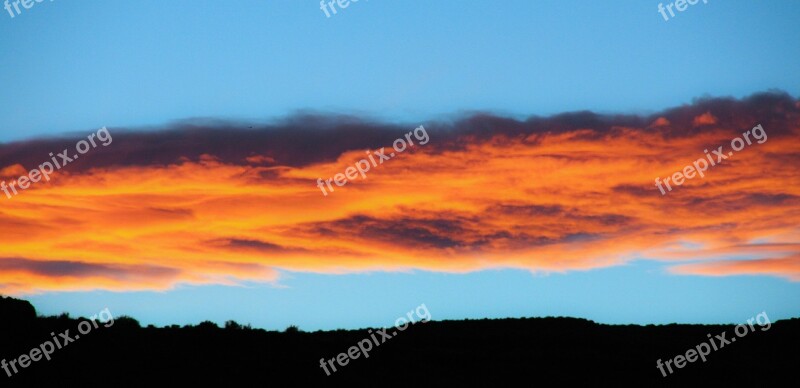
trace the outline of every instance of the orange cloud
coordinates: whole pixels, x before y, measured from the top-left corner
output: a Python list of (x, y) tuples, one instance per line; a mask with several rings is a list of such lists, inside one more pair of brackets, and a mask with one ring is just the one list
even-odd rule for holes
[[(645, 257), (679, 265), (672, 270), (679, 274), (717, 275), (760, 274), (798, 280), (800, 201), (800, 108), (787, 96), (765, 95), (746, 100), (713, 100), (647, 117), (609, 117), (583, 113), (520, 121), (481, 115), (451, 124), (430, 125), (430, 143), (413, 147), (324, 197), (315, 182), (332, 176), (366, 156), (365, 151), (384, 147), (414, 128), (371, 125), (347, 120), (332, 124), (311, 119), (256, 131), (187, 128), (155, 133), (117, 133), (108, 149), (97, 149), (53, 175), (50, 183), (39, 182), (11, 199), (0, 198), (0, 291), (8, 293), (100, 289), (121, 290), (168, 289), (178, 284), (233, 284), (276, 281), (279, 270), (330, 273), (419, 269), (459, 273), (494, 268), (516, 268), (539, 272), (559, 272), (606, 267)], [(754, 143), (663, 197), (654, 184), (655, 177), (667, 177), (703, 155), (702, 150), (724, 144), (760, 122), (770, 138), (762, 144)], [(62, 143), (48, 142), (0, 145), (0, 172), (13, 165), (35, 166), (45, 160), (38, 157), (64, 148)], [(691, 131), (700, 112), (712, 112), (727, 119), (700, 133)], [(654, 128), (648, 125), (662, 118), (671, 125)]]
[(793, 281), (800, 281), (800, 255), (796, 255), (788, 257), (775, 259), (739, 260), (733, 261), (726, 261), (681, 265), (671, 268), (672, 272), (680, 274), (688, 274), (712, 276), (745, 275), (757, 275), (761, 274), (782, 276)]
[(706, 112), (694, 118), (693, 122), (693, 126), (696, 127), (708, 125), (714, 125), (718, 123), (718, 119), (711, 114), (711, 112)]
[(653, 127), (660, 127), (669, 126), (670, 124), (669, 120), (663, 117), (659, 117), (650, 125)]

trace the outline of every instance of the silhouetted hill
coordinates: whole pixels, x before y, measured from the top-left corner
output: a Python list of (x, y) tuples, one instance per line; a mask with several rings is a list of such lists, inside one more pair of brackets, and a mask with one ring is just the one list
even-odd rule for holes
[[(535, 386), (549, 382), (585, 386), (633, 385), (642, 387), (657, 386), (740, 385), (782, 382), (787, 386), (797, 385), (798, 346), (800, 342), (800, 319), (772, 322), (767, 331), (756, 324), (754, 331), (705, 356), (707, 360), (690, 363), (664, 378), (656, 365), (656, 360), (666, 361), (708, 340), (707, 334), (714, 336), (726, 331), (728, 340), (736, 336), (732, 325), (601, 325), (584, 319), (564, 318), (538, 318), (452, 321), (433, 321), (414, 325), (370, 350), (368, 358), (358, 357), (328, 376), (320, 366), (320, 358), (331, 359), (375, 335), (375, 330), (343, 330), (308, 333), (293, 329), (281, 332), (252, 329), (230, 322), (223, 329), (208, 321), (192, 327), (144, 328), (133, 318), (117, 317), (109, 328), (102, 323), (85, 335), (52, 352), (50, 361), (40, 359), (10, 377), (0, 368), (0, 386), (38, 387), (107, 386), (234, 386), (238, 384), (269, 387), (304, 386), (447, 386)], [(4, 330), (0, 336), (0, 357), (6, 360), (14, 359), (69, 329), (69, 336), (76, 337), (81, 319), (62, 317), (41, 317), (13, 330)], [(32, 306), (26, 302), (13, 302), (3, 298), (0, 311), (3, 321), (30, 317)]]
[(0, 296), (0, 330), (22, 327), (29, 324), (35, 320), (37, 316), (35, 308), (27, 301), (15, 299), (13, 298)]

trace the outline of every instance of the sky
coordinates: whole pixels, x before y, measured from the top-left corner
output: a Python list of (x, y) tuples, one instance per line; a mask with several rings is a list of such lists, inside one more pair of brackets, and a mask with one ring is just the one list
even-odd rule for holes
[[(497, 2), (361, 0), (327, 17), (315, 0), (120, 2), (54, 0), (41, 2), (13, 17), (0, 11), (0, 101), (0, 179), (8, 183), (92, 134), (97, 144), (44, 181), (9, 198), (0, 192), (0, 292), (27, 298), (44, 314), (91, 315), (104, 308), (157, 325), (234, 320), (274, 330), (293, 325), (309, 330), (387, 325), (424, 302), (435, 319), (571, 315), (606, 323), (741, 322), (765, 310), (773, 320), (797, 316), (800, 300), (799, 191), (800, 6), (793, 1), (701, 1), (665, 22), (654, 2), (507, 1)], [(662, 195), (655, 183), (690, 164), (759, 124), (765, 134), (707, 172)], [(366, 157), (404, 137), (416, 143), (343, 186), (317, 186)]]

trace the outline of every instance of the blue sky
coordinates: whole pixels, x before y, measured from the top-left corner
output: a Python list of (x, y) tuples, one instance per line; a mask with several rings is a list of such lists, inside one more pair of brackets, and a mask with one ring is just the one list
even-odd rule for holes
[(608, 324), (727, 323), (741, 323), (763, 311), (774, 321), (797, 316), (800, 288), (796, 283), (768, 277), (744, 276), (713, 278), (668, 275), (659, 262), (642, 261), (626, 266), (563, 274), (533, 275), (528, 271), (508, 270), (490, 270), (461, 275), (415, 271), (408, 273), (377, 273), (339, 276), (290, 273), (276, 285), (251, 284), (246, 287), (207, 286), (203, 287), (181, 287), (174, 291), (121, 293), (103, 291), (38, 295), (28, 298), (42, 314), (52, 315), (66, 311), (87, 317), (108, 306), (115, 315), (128, 315), (138, 318), (142, 324), (166, 325), (174, 323), (183, 324), (211, 320), (221, 324), (230, 319), (273, 330), (280, 330), (294, 324), (307, 331), (343, 328), (387, 327), (408, 311), (424, 303), (435, 320), (551, 316), (568, 316), (585, 318)]
[[(156, 127), (178, 120), (209, 118), (263, 122), (304, 111), (365, 116), (388, 121), (409, 122), (451, 117), (465, 111), (487, 111), (521, 118), (582, 110), (621, 113), (648, 113), (689, 103), (702, 96), (746, 96), (775, 88), (800, 96), (800, 3), (793, 1), (711, 1), (694, 5), (667, 22), (657, 13), (657, 1), (415, 1), (361, 0), (327, 19), (317, 1), (295, 0), (247, 1), (56, 1), (39, 3), (13, 18), (0, 11), (0, 143), (105, 127)], [(800, 284), (779, 278), (763, 276), (706, 277), (669, 275), (658, 261), (638, 261), (624, 266), (563, 274), (539, 275), (520, 270), (494, 270), (459, 275), (428, 272), (327, 275), (283, 271), (279, 284), (249, 284), (245, 287), (183, 286), (168, 292), (71, 292), (39, 294), (29, 298), (44, 313), (93, 314), (107, 306), (116, 314), (130, 314), (144, 323), (165, 324), (234, 319), (273, 330), (295, 324), (306, 330), (387, 325), (421, 303), (426, 303), (434, 319), (563, 315), (583, 317), (609, 323), (740, 322), (765, 310), (773, 320), (797, 315), (800, 304)]]
[(6, 13), (0, 20), (0, 66), (7, 70), (0, 74), (0, 142), (98, 127), (159, 125), (173, 120), (208, 117), (263, 121), (308, 109), (326, 112), (363, 114), (391, 120), (419, 120), (471, 110), (486, 110), (522, 116), (588, 109), (605, 112), (650, 112), (683, 104), (703, 95), (740, 97), (775, 87), (800, 95), (797, 65), (800, 54), (799, 6), (793, 1), (713, 1), (692, 6), (666, 23), (657, 11), (657, 2), (637, 1), (593, 2), (543, 1), (470, 2), (456, 1), (360, 1), (327, 19), (315, 1), (69, 1), (42, 2), (12, 19)]

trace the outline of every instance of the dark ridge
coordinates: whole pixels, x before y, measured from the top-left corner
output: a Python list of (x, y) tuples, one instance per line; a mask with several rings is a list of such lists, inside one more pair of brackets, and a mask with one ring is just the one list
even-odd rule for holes
[[(223, 329), (208, 320), (195, 326), (143, 327), (132, 317), (117, 317), (109, 328), (102, 323), (84, 336), (53, 352), (49, 361), (41, 359), (9, 377), (0, 369), (0, 387), (187, 386), (273, 386), (277, 387), (342, 386), (354, 387), (413, 386), (440, 387), (463, 386), (495, 387), (557, 383), (570, 386), (676, 386), (765, 384), (779, 382), (791, 386), (799, 381), (794, 369), (800, 360), (797, 349), (800, 344), (800, 318), (773, 322), (767, 331), (756, 324), (754, 331), (707, 356), (707, 362), (695, 361), (663, 378), (655, 361), (671, 359), (708, 340), (707, 334), (714, 336), (726, 331), (728, 340), (734, 335), (734, 325), (605, 325), (582, 319), (562, 317), (419, 322), (369, 350), (369, 358), (360, 355), (328, 377), (320, 366), (320, 358), (331, 359), (375, 335), (377, 329), (343, 330), (307, 333), (292, 325), (283, 332), (254, 329), (229, 320)], [(82, 320), (66, 316), (32, 318), (33, 308), (28, 302), (2, 298), (0, 312), (3, 322), (27, 320), (26, 326), (4, 327), (0, 335), (0, 357), (9, 362), (66, 330), (74, 337)], [(397, 328), (389, 328), (386, 333), (394, 334)]]

